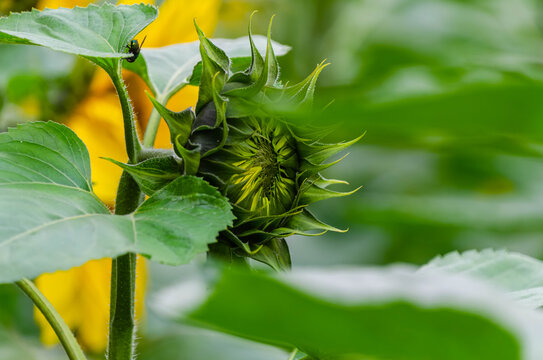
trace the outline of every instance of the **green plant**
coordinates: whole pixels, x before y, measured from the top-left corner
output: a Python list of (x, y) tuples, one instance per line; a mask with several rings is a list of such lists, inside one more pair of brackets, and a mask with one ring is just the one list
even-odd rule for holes
[[(125, 170), (121, 179), (114, 214), (93, 194), (88, 153), (82, 141), (69, 128), (54, 122), (27, 123), (0, 134), (0, 283), (15, 283), (34, 302), (55, 329), (70, 360), (86, 358), (64, 321), (28, 278), (81, 264), (90, 259), (113, 257), (108, 359), (134, 359), (134, 282), (136, 253), (158, 262), (173, 265), (187, 264), (199, 254), (207, 253), (231, 263), (209, 264), (189, 280), (190, 287), (166, 289), (155, 303), (156, 311), (175, 322), (190, 322), (286, 350), (284, 359), (382, 359), (419, 360), (542, 359), (543, 318), (537, 309), (542, 306), (542, 262), (516, 253), (489, 250), (454, 253), (439, 257), (420, 269), (412, 266), (371, 269), (311, 269), (272, 273), (252, 271), (234, 265), (253, 258), (281, 271), (291, 267), (285, 236), (337, 229), (316, 219), (307, 208), (313, 201), (350, 194), (329, 191), (326, 186), (344, 183), (323, 178), (318, 172), (338, 162), (322, 163), (358, 140), (329, 145), (321, 144), (322, 131), (293, 119), (289, 115), (313, 116), (310, 107), (317, 77), (325, 65), (321, 63), (307, 79), (296, 85), (281, 84), (276, 56), (285, 54), (289, 48), (258, 36), (232, 40), (210, 40), (198, 29), (200, 42), (153, 49), (143, 49), (135, 62), (125, 46), (158, 15), (156, 8), (147, 5), (117, 6), (107, 5), (84, 8), (36, 11), (0, 18), (0, 42), (34, 44), (81, 56), (105, 69), (116, 87), (123, 112), (127, 159), (109, 159)], [(153, 94), (149, 97), (155, 106), (141, 144), (135, 128), (133, 109), (120, 73), (123, 66), (144, 78)], [(201, 85), (196, 111), (171, 112), (165, 106), (169, 98), (187, 84)], [(161, 115), (169, 125), (174, 151), (165, 151), (152, 148)], [(155, 358), (157, 348), (144, 348), (141, 357)], [(5, 343), (0, 327), (0, 347)], [(258, 50), (265, 47), (265, 56)]]

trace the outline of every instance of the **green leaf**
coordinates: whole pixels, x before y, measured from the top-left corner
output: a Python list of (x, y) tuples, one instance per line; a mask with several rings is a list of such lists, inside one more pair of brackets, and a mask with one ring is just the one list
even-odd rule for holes
[(254, 97), (264, 86), (268, 86), (273, 87), (279, 79), (279, 65), (274, 50), (271, 39), (271, 30), (274, 16), (272, 16), (268, 28), (266, 54), (260, 73), (255, 73), (250, 76), (258, 79), (255, 82), (245, 87), (237, 88), (228, 91), (227, 94), (231, 96), (238, 96), (248, 98)]
[(182, 135), (178, 135), (174, 142), (174, 146), (176, 153), (180, 155), (183, 160), (183, 171), (185, 175), (195, 175), (197, 172), (200, 164), (201, 152), (201, 148), (199, 145), (194, 147), (190, 144), (191, 149), (189, 149), (179, 143), (179, 141)]
[(328, 199), (347, 196), (351, 195), (358, 191), (361, 187), (355, 189), (348, 192), (342, 192), (334, 191), (316, 186), (312, 186), (308, 185), (300, 190), (300, 203), (311, 203)]
[(461, 253), (453, 252), (443, 256), (437, 257), (421, 268), (420, 272), (424, 273), (437, 271), (441, 271), (454, 274), (463, 274), (484, 280), (508, 292), (512, 297), (525, 305), (535, 308), (543, 306), (543, 262), (522, 254), (504, 251), (497, 251), (489, 249), (481, 251), (474, 250)]
[[(137, 60), (133, 63), (123, 62), (124, 67), (138, 74), (147, 84), (155, 96), (161, 103), (165, 104), (167, 100), (187, 84), (199, 85), (202, 67), (199, 49), (200, 41), (183, 43), (157, 48), (143, 48)], [(235, 39), (212, 39), (213, 44), (222, 49), (238, 68), (250, 66), (251, 60), (251, 47), (247, 36)], [(264, 52), (266, 48), (266, 36), (252, 36), (257, 48)], [(291, 48), (287, 46), (272, 41), (277, 56), (285, 55)], [(197, 75), (191, 79), (193, 72)]]
[[(474, 279), (444, 274), (422, 274), (406, 268), (298, 270), (288, 273), (271, 275), (234, 269), (225, 270), (214, 283), (211, 293), (203, 303), (194, 298), (191, 305), (197, 308), (189, 314), (189, 318), (212, 328), (243, 337), (289, 349), (296, 348), (318, 359), (457, 360), (504, 359), (540, 359), (543, 354), (543, 344), (538, 340), (543, 326), (543, 317), (537, 312), (514, 304), (503, 294)], [(164, 314), (181, 314), (184, 308), (174, 304), (168, 309), (164, 309)]]
[(77, 136), (65, 126), (52, 122), (36, 122), (29, 124), (21, 125), (4, 133), (0, 134), (0, 186), (34, 183), (46, 185), (53, 184), (83, 190), (90, 193), (92, 189), (90, 181), (90, 162), (88, 153), (85, 146)]
[[(212, 80), (212, 88), (211, 88), (213, 104), (215, 108), (215, 123), (213, 127), (216, 128), (222, 125), (222, 136), (218, 144), (214, 144), (215, 146), (203, 154), (202, 157), (207, 157), (218, 151), (223, 147), (226, 142), (228, 138), (229, 129), (227, 124), (226, 109), (227, 105), (227, 101), (220, 93), (222, 86), (218, 81), (220, 74), (216, 73)], [(200, 130), (206, 126), (201, 126), (198, 128), (194, 129), (194, 133)]]
[(91, 259), (117, 256), (127, 252), (141, 253), (154, 260), (170, 264), (180, 264), (188, 262), (197, 254), (207, 251), (207, 244), (214, 242), (218, 232), (230, 225), (233, 218), (228, 201), (217, 190), (197, 177), (180, 177), (147, 199), (134, 213), (123, 216), (112, 215), (107, 207), (92, 193), (89, 156), (84, 144), (71, 130), (61, 124), (37, 122), (20, 126), (0, 135), (0, 282), (11, 282), (24, 277), (33, 277), (45, 272), (61, 270), (80, 265)]
[(191, 133), (193, 123), (195, 119), (194, 112), (191, 107), (180, 112), (174, 112), (168, 109), (163, 105), (152, 97), (148, 96), (157, 111), (167, 123), (169, 130), (172, 144), (175, 143), (176, 138), (178, 138), (177, 142), (184, 147)]
[(317, 79), (324, 68), (330, 64), (324, 61), (317, 65), (316, 69), (304, 80), (297, 84), (286, 89), (287, 95), (288, 93), (293, 103), (297, 103), (302, 106), (306, 106), (309, 110), (313, 103), (314, 91), (315, 91)]
[(246, 73), (250, 76), (252, 81), (257, 81), (260, 74), (262, 73), (264, 65), (264, 60), (262, 57), (261, 53), (256, 46), (252, 33), (252, 19), (255, 13), (254, 11), (250, 17), (249, 21), (248, 30), (248, 36), (251, 47), (251, 60), (250, 67), (248, 68)]
[(194, 22), (200, 41), (200, 47), (199, 47), (202, 64), (202, 73), (199, 90), (198, 99), (195, 110), (198, 114), (202, 108), (202, 107), (213, 100), (214, 88), (213, 83), (216, 83), (218, 88), (222, 88), (229, 75), (230, 69), (230, 59), (223, 50), (219, 48), (209, 40), (198, 26), (195, 20)]
[(260, 76), (266, 78), (265, 84), (268, 86), (274, 86), (277, 81), (279, 77), (279, 66), (274, 50), (271, 40), (271, 31), (274, 15), (270, 20), (268, 28), (267, 41), (267, 45), (266, 54), (264, 62), (264, 68)]
[(155, 7), (143, 4), (114, 6), (108, 3), (99, 6), (92, 4), (85, 8), (76, 7), (72, 9), (61, 8), (57, 9), (33, 10), (29, 12), (13, 13), (6, 17), (0, 18), (0, 42), (41, 45), (55, 50), (78, 55), (85, 57), (102, 67), (108, 72), (116, 69), (119, 59), (132, 56), (125, 51), (131, 39), (156, 18), (158, 11)]
[(290, 270), (291, 266), (292, 266), (290, 254), (286, 241), (282, 238), (272, 238), (264, 244), (262, 246), (259, 250), (254, 253), (250, 253), (249, 256), (255, 260), (259, 261), (268, 265), (277, 271), (283, 271)]
[(158, 157), (145, 160), (137, 164), (127, 164), (108, 158), (105, 159), (112, 162), (128, 172), (134, 179), (142, 191), (147, 195), (152, 195), (159, 190), (177, 178), (182, 175), (182, 167), (179, 159), (172, 156), (166, 157)]
[(299, 214), (296, 214), (288, 219), (287, 227), (295, 229), (301, 232), (315, 230), (320, 230), (338, 232), (345, 232), (348, 230), (342, 230), (327, 224), (323, 222), (318, 219), (307, 209), (303, 209)]
[(172, 182), (145, 201), (132, 215), (136, 227), (133, 241), (136, 249), (134, 252), (139, 252), (153, 260), (173, 265), (187, 264), (196, 255), (207, 251), (207, 244), (215, 242), (218, 232), (231, 225), (234, 217), (230, 211), (231, 207), (227, 199), (221, 195), (218, 190), (199, 178), (191, 176), (182, 176)]

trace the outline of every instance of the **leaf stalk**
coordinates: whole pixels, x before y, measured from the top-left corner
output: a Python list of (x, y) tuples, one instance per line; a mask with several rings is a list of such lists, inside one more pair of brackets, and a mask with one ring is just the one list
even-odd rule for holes
[[(157, 110), (153, 107), (151, 114), (148, 121), (143, 140), (143, 147), (153, 147), (157, 133), (161, 118), (161, 117)], [(167, 102), (165, 98), (161, 96), (158, 96), (155, 100), (162, 104), (162, 103)]]
[(118, 95), (122, 110), (124, 124), (125, 138), (125, 142), (129, 163), (133, 164), (137, 163), (139, 154), (142, 147), (137, 133), (134, 112), (133, 108), (130, 101), (127, 89), (122, 78), (120, 61), (123, 59), (119, 59), (119, 63), (114, 71), (108, 72), (112, 80)]
[(68, 326), (52, 305), (47, 299), (39, 290), (31, 280), (24, 278), (14, 283), (33, 301), (33, 302), (43, 315), (51, 326), (58, 337), (70, 360), (87, 360), (80, 346)]

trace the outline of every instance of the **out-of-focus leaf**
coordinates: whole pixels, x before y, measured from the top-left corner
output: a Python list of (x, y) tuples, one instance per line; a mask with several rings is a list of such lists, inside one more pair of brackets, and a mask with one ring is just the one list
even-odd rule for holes
[(79, 59), (73, 55), (56, 51), (40, 46), (24, 46), (16, 44), (0, 44), (0, 94), (0, 103), (6, 97), (4, 111), (0, 113), (0, 132), (6, 131), (8, 127), (30, 121), (55, 119), (55, 121), (62, 122), (65, 117), (82, 98), (86, 93), (90, 79), (96, 67), (84, 59)]
[[(541, 156), (540, 144), (543, 143), (543, 127), (540, 120), (543, 108), (539, 100), (543, 95), (543, 85), (536, 83), (527, 83), (519, 84), (503, 83), (492, 86), (472, 86), (443, 94), (428, 95), (376, 104), (364, 99), (364, 95), (355, 89), (344, 93), (339, 90), (334, 96), (337, 100), (323, 112), (302, 115), (301, 120), (315, 124), (330, 124), (331, 119), (342, 124), (336, 134), (343, 137), (355, 131), (368, 131), (364, 142), (388, 146), (421, 147), (437, 150), (446, 150), (456, 147), (481, 147), (495, 151), (530, 156)], [(335, 92), (329, 91), (330, 99)]]
[(33, 98), (38, 100), (45, 101), (46, 100), (46, 96), (48, 84), (42, 76), (35, 75), (20, 74), (22, 75), (12, 76), (7, 85), (6, 97), (11, 102), (17, 104), (22, 102), (29, 98)]
[(290, 273), (274, 276), (235, 269), (225, 270), (214, 283), (212, 290), (205, 301), (205, 286), (201, 286), (189, 296), (174, 301), (170, 295), (169, 309), (162, 305), (163, 312), (178, 317), (188, 307), (195, 306), (196, 310), (190, 313), (189, 318), (212, 328), (258, 341), (291, 349), (295, 347), (319, 359), (349, 359), (356, 358), (429, 360), (434, 359), (538, 359), (543, 353), (543, 349), (537, 335), (543, 325), (543, 317), (534, 311), (516, 305), (503, 294), (476, 280), (443, 274), (421, 274), (405, 268), (379, 269), (296, 270)]
[(17, 311), (18, 295), (16, 287), (9, 285), (0, 285), (0, 327), (5, 326), (12, 326), (16, 322), (15, 318)]
[[(378, 2), (348, 2), (327, 9), (326, 23), (306, 25), (312, 27), (294, 48), (304, 51), (304, 39), (307, 43), (305, 51), (310, 51), (314, 43), (308, 36), (314, 36), (314, 27), (320, 25), (322, 33), (317, 50), (328, 57), (335, 66), (329, 69), (327, 80), (334, 83), (358, 83), (369, 90), (380, 91), (386, 97), (394, 96), (410, 87), (412, 92), (434, 90), (443, 86), (456, 86), (459, 82), (480, 81), (493, 81), (503, 76), (518, 75), (541, 80), (543, 76), (541, 69), (541, 54), (543, 47), (540, 30), (540, 10), (535, 2), (519, 0), (514, 4), (507, 0), (486, 1), (478, 0), (468, 2), (455, 0), (436, 1), (428, 0), (391, 0)], [(410, 69), (420, 72), (424, 76), (406, 79), (403, 72)], [(287, 28), (282, 31), (292, 31), (296, 26), (291, 18), (286, 20)], [(399, 85), (394, 89), (390, 86), (392, 81)]]
[(27, 74), (28, 75), (39, 75), (47, 79), (64, 76), (70, 72), (75, 62), (75, 57), (66, 53), (56, 52), (46, 48), (40, 47), (15, 45), (11, 44), (0, 44), (0, 70), (0, 89), (4, 88), (8, 80), (15, 75)]
[(462, 253), (454, 252), (443, 256), (437, 257), (418, 270), (423, 273), (441, 271), (456, 274), (463, 274), (484, 280), (510, 293), (513, 298), (526, 305), (535, 308), (543, 306), (543, 262), (522, 254), (487, 249), (482, 251), (469, 251)]
[[(316, 117), (328, 124), (344, 120), (343, 132), (337, 132), (341, 135), (368, 130), (365, 142), (390, 146), (414, 146), (448, 150), (452, 147), (490, 148), (496, 151), (542, 156), (538, 148), (542, 141), (542, 131), (539, 119), (543, 109), (539, 102), (542, 92), (543, 69), (542, 64), (543, 41), (540, 30), (540, 8), (532, 1), (519, 1), (514, 6), (507, 0), (486, 1), (478, 0), (470, 2), (448, 0), (436, 2), (429, 0), (392, 0), (379, 2), (352, 2), (337, 4), (321, 11), (333, 12), (325, 19), (335, 19), (322, 29), (317, 23), (312, 27), (324, 32), (318, 47), (308, 38), (298, 39), (296, 61), (307, 52), (330, 58), (331, 65), (323, 74), (321, 84), (350, 84), (318, 92), (324, 105), (335, 99), (334, 103), (326, 113), (307, 116), (305, 121), (314, 122)], [(297, 25), (285, 21), (283, 32), (293, 31)]]
[[(161, 103), (165, 103), (170, 97), (191, 81), (198, 85), (197, 80), (190, 80), (194, 70), (196, 74), (201, 74), (201, 60), (198, 41), (187, 43), (183, 43), (157, 48), (143, 48), (137, 60), (132, 63), (125, 62), (123, 66), (141, 76)], [(248, 37), (243, 37), (236, 39), (210, 39), (215, 45), (225, 51), (228, 56), (241, 67), (244, 64), (250, 64), (251, 49)], [(254, 36), (253, 38), (259, 51), (265, 52), (267, 38), (263, 36)], [(291, 48), (273, 41), (274, 50), (277, 56), (285, 55)]]
[(89, 156), (84, 144), (71, 130), (64, 126), (51, 122), (37, 122), (20, 126), (0, 135), (0, 266), (0, 282), (11, 282), (24, 277), (34, 277), (44, 272), (67, 269), (93, 259), (116, 256), (128, 252), (140, 253), (154, 260), (171, 264), (187, 263), (197, 254), (207, 251), (207, 244), (214, 242), (218, 232), (230, 225), (233, 218), (230, 204), (217, 190), (197, 177), (180, 177), (156, 193), (139, 206), (134, 213), (123, 216), (112, 215), (104, 204), (92, 192)]

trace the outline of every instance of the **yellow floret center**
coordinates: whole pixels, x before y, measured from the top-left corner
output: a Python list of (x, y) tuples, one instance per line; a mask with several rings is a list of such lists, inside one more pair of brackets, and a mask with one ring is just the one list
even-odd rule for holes
[(288, 133), (285, 133), (278, 124), (274, 129), (260, 126), (250, 138), (241, 144), (234, 145), (232, 149), (242, 160), (235, 162), (233, 165), (240, 169), (240, 173), (233, 175), (229, 182), (235, 185), (237, 191), (235, 203), (253, 212), (257, 212), (263, 215), (269, 215), (281, 213), (287, 211), (295, 195), (295, 183), (292, 177), (292, 172), (285, 163), (296, 156), (295, 150), (289, 143)]

